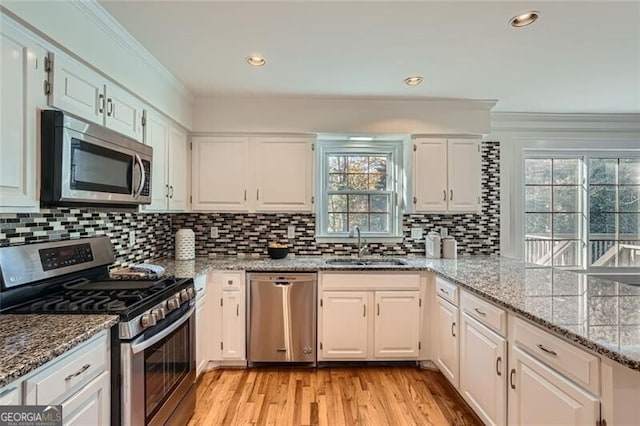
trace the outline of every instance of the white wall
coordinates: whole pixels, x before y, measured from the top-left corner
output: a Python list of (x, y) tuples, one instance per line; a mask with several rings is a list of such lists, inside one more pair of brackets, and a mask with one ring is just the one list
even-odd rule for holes
[(554, 150), (561, 149), (571, 151), (588, 149), (607, 150), (640, 150), (640, 114), (540, 114), (492, 113), (492, 132), (483, 139), (501, 141), (501, 156), (500, 160), (501, 176), (501, 254), (510, 257), (521, 258), (523, 254), (522, 233), (523, 207), (523, 151), (528, 149), (545, 150)]
[(196, 99), (194, 113), (193, 132), (269, 132), (292, 133), (368, 133), (482, 135), (490, 132), (490, 110), (496, 102), (492, 101), (440, 100), (422, 100), (402, 99), (390, 100), (354, 98), (301, 97), (220, 97)]
[(95, 1), (44, 1), (2, 0), (2, 7), (8, 15), (18, 19), (29, 28), (48, 41), (53, 42), (135, 94), (147, 103), (152, 105), (189, 130), (192, 126), (193, 96), (136, 41)]

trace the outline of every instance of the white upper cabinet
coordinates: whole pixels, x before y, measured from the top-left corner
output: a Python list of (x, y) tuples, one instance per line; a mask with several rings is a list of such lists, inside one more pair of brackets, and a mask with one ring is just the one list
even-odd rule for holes
[(37, 153), (40, 136), (39, 132), (40, 112), (46, 105), (46, 97), (44, 86), (47, 75), (43, 65), (47, 51), (21, 31), (8, 20), (2, 16), (0, 28), (1, 69), (0, 76), (0, 140), (0, 212), (35, 211), (39, 206)]
[(281, 137), (207, 136), (193, 138), (192, 173), (193, 210), (228, 211), (311, 211), (313, 200), (313, 138), (285, 136)]
[(312, 138), (280, 137), (261, 137), (255, 139), (254, 145), (256, 182), (256, 211), (280, 211), (284, 210), (297, 211), (310, 211), (312, 207), (313, 175), (313, 169)]
[(452, 213), (479, 212), (481, 204), (481, 166), (480, 143), (477, 139), (447, 139), (415, 138), (413, 159), (414, 211), (419, 212), (447, 212)]
[(50, 105), (90, 121), (107, 127), (142, 142), (143, 138), (143, 122), (144, 104), (127, 92), (115, 84), (110, 82), (104, 77), (85, 66), (62, 54), (56, 54), (53, 58), (53, 81), (51, 90)]
[(153, 155), (151, 185), (152, 202), (148, 205), (142, 206), (143, 211), (188, 211), (188, 139), (187, 134), (166, 120), (158, 113), (150, 111), (147, 118), (145, 143), (153, 148)]

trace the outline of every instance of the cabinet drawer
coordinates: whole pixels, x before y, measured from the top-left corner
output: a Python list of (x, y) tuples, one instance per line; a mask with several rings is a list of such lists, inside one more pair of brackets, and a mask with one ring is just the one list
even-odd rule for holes
[(599, 395), (599, 358), (580, 349), (523, 320), (514, 317), (512, 328), (513, 335), (509, 339), (512, 343), (523, 348), (537, 359), (548, 365), (595, 395)]
[(244, 273), (224, 273), (221, 280), (222, 286), (222, 291), (238, 291), (242, 290), (244, 282), (243, 277)]
[(446, 300), (447, 300), (456, 306), (458, 306), (458, 289), (457, 285), (451, 283), (439, 277), (436, 277), (436, 294)]
[(38, 373), (24, 381), (25, 397), (24, 404), (29, 405), (46, 405), (60, 402), (107, 369), (109, 357), (109, 350), (107, 333), (103, 332), (98, 336), (72, 350), (65, 357), (64, 353), (61, 358)]
[(461, 291), (461, 307), (467, 314), (502, 335), (505, 336), (507, 332), (507, 316), (506, 311), (465, 291)]
[(365, 272), (356, 272), (352, 273), (321, 273), (320, 280), (323, 290), (351, 290), (355, 291), (378, 290), (387, 290), (391, 291), (402, 290), (416, 290), (420, 289), (420, 275), (415, 273), (404, 273), (392, 272), (388, 273), (382, 272), (375, 273)]

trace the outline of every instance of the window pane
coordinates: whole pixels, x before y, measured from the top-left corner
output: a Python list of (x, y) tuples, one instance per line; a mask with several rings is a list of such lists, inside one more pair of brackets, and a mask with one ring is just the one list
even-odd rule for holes
[(327, 218), (328, 226), (328, 232), (348, 232), (347, 225), (347, 215), (342, 213), (338, 214), (329, 213)]
[(590, 213), (590, 222), (589, 226), (591, 237), (595, 236), (592, 234), (606, 234), (611, 236), (615, 235), (616, 229), (616, 215), (612, 213)]
[(369, 231), (368, 220), (368, 214), (349, 214), (349, 230), (353, 229), (356, 225), (360, 227), (361, 232), (365, 232)]
[(551, 184), (551, 159), (525, 159), (525, 184)]
[(614, 212), (617, 210), (616, 205), (616, 186), (604, 186), (590, 185), (590, 212)]
[(572, 213), (559, 213), (553, 215), (553, 233), (554, 239), (575, 239), (579, 238), (579, 234), (581, 215)]
[(342, 173), (342, 174), (346, 173), (346, 157), (342, 156), (328, 156), (328, 172), (331, 173)]
[(386, 190), (387, 182), (387, 176), (382, 174), (370, 174), (369, 177), (369, 185), (368, 189), (371, 190)]
[(347, 195), (328, 195), (328, 212), (347, 212)]
[(629, 158), (627, 159), (620, 159), (619, 170), (619, 184), (640, 184), (640, 159), (636, 158), (633, 159)]
[(370, 230), (373, 232), (387, 232), (388, 230), (389, 214), (370, 214), (370, 223), (371, 225)]
[(615, 247), (616, 245), (615, 241), (609, 240), (596, 240), (590, 241), (591, 257), (591, 264), (594, 266), (615, 266), (616, 255), (616, 251)]
[(364, 191), (368, 189), (368, 174), (347, 174), (347, 189), (352, 190)]
[(349, 156), (348, 159), (347, 169), (348, 173), (366, 173), (368, 170), (368, 156)]
[(629, 239), (640, 239), (640, 214), (636, 213), (620, 213), (619, 216), (619, 230), (620, 238)]
[(370, 207), (372, 212), (388, 212), (388, 195), (370, 195)]
[(555, 266), (576, 266), (581, 265), (582, 241), (554, 241), (553, 252), (553, 259), (552, 264)]
[(579, 172), (580, 160), (576, 159), (553, 159), (553, 184), (579, 184)]
[(369, 167), (368, 171), (370, 173), (387, 174), (387, 157), (369, 157)]
[(628, 241), (620, 241), (619, 245), (618, 262), (618, 266), (640, 266), (640, 240), (630, 240)]
[(547, 264), (551, 258), (552, 242), (551, 240), (526, 240), (525, 243), (525, 261), (541, 264)]
[(349, 195), (349, 212), (369, 212), (368, 199), (368, 195)]
[(574, 186), (553, 187), (553, 210), (556, 212), (578, 212), (581, 210), (580, 203), (580, 187)]
[(328, 190), (331, 191), (337, 191), (346, 189), (346, 175), (344, 174), (329, 174)]
[(621, 212), (640, 212), (640, 186), (620, 186), (619, 191), (620, 202), (619, 208)]
[(551, 214), (526, 214), (525, 233), (527, 238), (538, 237), (551, 237)]
[(549, 212), (551, 207), (551, 186), (527, 186), (525, 189), (525, 211), (530, 212)]
[(616, 159), (591, 159), (589, 162), (589, 180), (591, 184), (616, 184), (616, 171), (618, 160)]

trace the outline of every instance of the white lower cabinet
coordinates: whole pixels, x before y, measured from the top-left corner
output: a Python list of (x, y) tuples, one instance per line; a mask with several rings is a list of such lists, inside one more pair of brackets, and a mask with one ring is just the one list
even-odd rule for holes
[(196, 310), (195, 314), (196, 334), (196, 377), (199, 377), (202, 372), (206, 370), (208, 362), (213, 359), (211, 355), (211, 337), (209, 334), (211, 330), (211, 316), (210, 311), (211, 301), (211, 297), (208, 298), (207, 290), (207, 286), (209, 274), (203, 274), (198, 276), (194, 277), (194, 284), (196, 292)]
[(318, 330), (319, 361), (345, 360), (417, 360), (419, 356), (421, 327), (422, 297), (420, 274), (325, 273), (320, 275), (319, 283)]
[(436, 299), (434, 317), (435, 336), (434, 353), (434, 362), (443, 374), (455, 388), (459, 388), (459, 328), (458, 321), (459, 311), (457, 307), (438, 296)]
[(81, 390), (66, 400), (62, 404), (63, 420), (65, 425), (76, 425), (80, 426), (95, 425), (108, 425), (110, 417), (110, 376), (108, 372), (104, 372), (87, 385)]
[(551, 424), (574, 425), (595, 425), (600, 418), (600, 404), (598, 399), (568, 380), (564, 377), (531, 356), (516, 346), (510, 350), (509, 396), (509, 410), (508, 417), (510, 425), (547, 425)]
[(502, 425), (506, 423), (507, 405), (506, 389), (507, 365), (507, 343), (505, 338), (497, 334), (484, 325), (470, 317), (467, 313), (462, 313), (460, 324), (460, 392), (467, 402), (486, 425)]
[(246, 322), (245, 307), (245, 291), (224, 291), (222, 298), (222, 339), (221, 343), (222, 359), (244, 360), (246, 357), (246, 350), (245, 327)]

